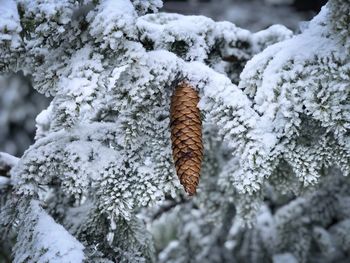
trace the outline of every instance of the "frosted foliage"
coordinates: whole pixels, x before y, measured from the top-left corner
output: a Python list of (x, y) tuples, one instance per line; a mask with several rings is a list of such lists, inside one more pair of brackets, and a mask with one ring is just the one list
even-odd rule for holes
[(7, 63), (16, 63), (16, 57), (15, 53), (21, 51), (21, 42), (20, 33), (22, 29), (20, 23), (19, 16), (16, 10), (16, 5), (15, 1), (9, 0), (0, 0), (0, 15), (1, 19), (0, 28), (0, 70), (7, 65)]
[[(31, 245), (26, 252), (35, 255), (37, 263), (46, 260), (44, 250), (34, 251), (42, 243), (31, 238), (32, 228), (41, 224), (41, 215), (45, 214), (43, 225), (55, 225), (70, 243), (57, 247), (57, 255), (65, 255), (69, 246), (85, 253), (80, 256), (91, 262), (155, 262), (152, 238), (147, 232), (145, 224), (152, 225), (152, 217), (148, 216), (149, 210), (156, 209), (168, 202), (173, 202), (180, 222), (175, 228), (179, 238), (161, 248), (160, 261), (168, 262), (177, 255), (176, 262), (184, 262), (194, 254), (195, 261), (225, 262), (231, 257), (232, 251), (240, 248), (230, 230), (237, 210), (240, 216), (259, 210), (265, 187), (290, 192), (302, 192), (305, 187), (316, 184), (323, 170), (336, 166), (348, 174), (349, 148), (348, 77), (343, 34), (328, 22), (334, 8), (330, 4), (310, 24), (308, 29), (300, 35), (293, 37), (290, 31), (282, 26), (274, 26), (254, 34), (226, 22), (215, 22), (205, 17), (185, 16), (159, 13), (140, 16), (161, 7), (160, 1), (107, 0), (103, 1), (31, 1), (19, 0), (1, 7), (18, 20), (21, 28), (13, 26), (13, 30), (5, 30), (12, 40), (18, 38), (15, 48), (0, 45), (1, 54), (7, 54), (4, 64), (0, 64), (2, 71), (20, 72), (31, 77), (33, 87), (40, 92), (54, 97), (50, 106), (36, 117), (37, 129), (36, 140), (10, 172), (11, 198), (6, 198), (1, 212), (9, 233), (17, 237), (15, 258), (24, 256), (25, 244)], [(204, 126), (205, 161), (197, 197), (192, 200), (186, 198), (176, 176), (172, 158), (169, 125), (170, 97), (177, 83), (186, 78), (199, 93)], [(284, 216), (273, 215), (266, 205), (257, 229), (240, 233), (247, 236), (240, 254), (245, 256), (251, 245), (256, 249), (248, 258), (257, 263), (260, 253), (272, 258), (271, 247), (264, 244), (279, 235), (268, 231), (271, 227), (279, 233), (279, 226), (290, 219), (288, 210), (295, 208), (299, 214), (305, 211), (297, 205), (311, 201), (310, 212), (316, 214), (329, 206), (303, 196), (285, 209)], [(282, 242), (279, 254), (289, 253), (301, 260), (309, 255), (299, 247), (308, 248), (312, 240), (311, 234), (286, 252)], [(14, 200), (31, 202), (35, 209), (17, 208), (11, 205)], [(11, 224), (11, 219), (17, 221), (27, 217), (32, 219), (30, 226)], [(297, 239), (309, 232), (304, 227), (295, 232)], [(311, 216), (311, 221), (324, 228), (328, 225)], [(0, 18), (0, 30), (8, 22), (7, 15)], [(325, 222), (330, 222), (333, 211), (325, 215)], [(336, 227), (328, 237), (340, 232)], [(266, 187), (267, 178), (275, 179)], [(337, 227), (347, 229), (345, 222)], [(321, 245), (327, 244), (327, 234)], [(323, 233), (321, 229), (315, 229), (315, 233)]]
[(131, 0), (131, 1), (140, 15), (143, 14), (150, 12), (155, 12), (160, 8), (163, 6), (163, 2), (160, 0), (146, 0), (148, 1), (142, 0)]
[(228, 22), (215, 22), (209, 18), (198, 16), (186, 16), (175, 14), (158, 13), (144, 16), (139, 18), (137, 24), (140, 39), (144, 46), (149, 50), (160, 49), (165, 49), (170, 51), (187, 61), (198, 61), (203, 62), (219, 72), (227, 75), (234, 83), (238, 82), (239, 75), (245, 64), (253, 55), (266, 47), (266, 46), (291, 37), (291, 31), (282, 26), (273, 26), (260, 32), (253, 34), (246, 30), (239, 28)]
[[(202, 95), (203, 101), (210, 100), (220, 104), (224, 99), (229, 108), (241, 107), (249, 112), (249, 106), (241, 102), (233, 103), (232, 96), (239, 96), (249, 104), (246, 97), (228, 78), (199, 62), (204, 62), (195, 55), (196, 61), (187, 62), (175, 55), (176, 51), (160, 47), (148, 51), (138, 39), (142, 29), (148, 26), (145, 19), (138, 18), (138, 14), (160, 7), (160, 2), (124, 1), (81, 1), (18, 1), (17, 10), (22, 27), (21, 49), (10, 53), (17, 63), (10, 61), (3, 67), (12, 71), (22, 70), (25, 74), (31, 75), (33, 87), (40, 92), (54, 96), (50, 106), (37, 117), (37, 128), (36, 141), (25, 153), (11, 174), (16, 194), (25, 197), (38, 197), (49, 204), (47, 210), (54, 215), (84, 243), (88, 257), (93, 257), (94, 250), (101, 260), (105, 257), (133, 262), (151, 260), (150, 246), (143, 246), (148, 242), (134, 231), (123, 230), (131, 221), (134, 226), (130, 230), (144, 227), (141, 221), (135, 221), (135, 214), (140, 208), (160, 202), (167, 196), (175, 196), (183, 193), (176, 178), (171, 153), (169, 125), (169, 113), (170, 97), (175, 83), (184, 78), (189, 79)], [(255, 46), (255, 37), (247, 31), (237, 28), (229, 34), (234, 25), (218, 23), (218, 29), (211, 34), (213, 39), (218, 39), (225, 28), (229, 37), (221, 41), (221, 45), (229, 46), (238, 52), (239, 38), (248, 38), (252, 46), (243, 59), (247, 60), (260, 49)], [(71, 221), (67, 212), (86, 204), (94, 206), (80, 217), (86, 222)], [(282, 27), (280, 36), (272, 32), (276, 39), (288, 37), (290, 32)], [(215, 28), (215, 22), (202, 18), (197, 18), (205, 27), (208, 22)], [(97, 234), (92, 234), (95, 225), (101, 226)], [(130, 236), (128, 247), (123, 232)], [(274, 38), (266, 31), (269, 39)], [(209, 114), (213, 109), (207, 108)], [(260, 36), (258, 47), (262, 41)]]
[[(315, 260), (312, 262), (340, 262), (346, 258), (346, 252), (349, 247), (345, 240), (341, 239), (348, 234), (347, 225), (348, 218), (342, 216), (343, 212), (348, 213), (348, 209), (345, 210), (342, 204), (349, 195), (349, 180), (340, 175), (333, 174), (322, 182), (319, 190), (302, 198), (293, 201), (277, 211), (275, 215), (275, 219), (277, 230), (277, 237), (275, 242), (277, 251), (292, 253), (298, 260), (298, 262), (310, 262), (310, 260)], [(342, 233), (336, 231), (341, 229)], [(316, 244), (315, 248), (313, 244)]]
[[(344, 35), (334, 31), (331, 17), (335, 11), (337, 1), (321, 9), (321, 13), (312, 20), (304, 32), (290, 39), (271, 46), (256, 56), (248, 62), (241, 75), (239, 86), (249, 98), (251, 106), (257, 116), (244, 138), (246, 145), (242, 152), (241, 171), (236, 178), (236, 188), (245, 193), (253, 193), (260, 190), (263, 183), (278, 167), (278, 163), (285, 162), (290, 167), (292, 172), (298, 179), (302, 187), (307, 187), (316, 183), (322, 172), (322, 167), (339, 166), (345, 175), (349, 174), (350, 140), (349, 134), (350, 116), (348, 104), (350, 95), (348, 85), (349, 80), (347, 50), (342, 43)], [(234, 124), (232, 130), (238, 129)]]
[[(338, 262), (347, 262), (349, 245), (349, 207), (343, 207), (349, 197), (349, 179), (336, 171), (329, 171), (329, 175), (323, 177), (318, 190), (308, 193), (302, 197), (289, 199), (283, 201), (269, 197), (267, 202), (260, 208), (254, 226), (250, 228), (245, 227), (240, 221), (234, 220), (229, 216), (232, 209), (222, 210), (221, 216), (213, 220), (211, 214), (196, 205), (183, 204), (153, 222), (151, 229), (156, 241), (159, 239), (163, 241), (159, 258), (159, 262), (186, 262), (189, 257), (195, 262), (228, 262), (256, 263), (273, 262), (319, 262), (323, 263)], [(219, 210), (225, 206), (221, 200)], [(167, 231), (161, 231), (166, 227)]]
[[(45, 56), (55, 56), (49, 59), (43, 59), (43, 64), (29, 67), (32, 63), (30, 53), (38, 49), (31, 45), (41, 45), (39, 51), (43, 51), (42, 38), (38, 30), (46, 30), (47, 23), (28, 32), (31, 46), (24, 59), (24, 70), (31, 69), (34, 79), (34, 87), (43, 92), (55, 95), (49, 109), (38, 117), (38, 128), (37, 141), (24, 156), (16, 172), (20, 192), (32, 194), (38, 191), (41, 184), (50, 184), (59, 178), (64, 191), (77, 197), (90, 194), (91, 189), (104, 189), (97, 192), (101, 209), (109, 213), (128, 217), (133, 208), (147, 205), (164, 197), (164, 193), (175, 194), (174, 189), (175, 180), (170, 147), (170, 135), (168, 130), (170, 97), (173, 87), (173, 83), (185, 77), (191, 80), (203, 94), (203, 100), (214, 100), (217, 104), (226, 96), (241, 96), (243, 101), (237, 106), (229, 97), (224, 98), (231, 108), (242, 107), (249, 113), (249, 107), (243, 103), (248, 101), (243, 93), (225, 77), (198, 62), (187, 63), (168, 51), (158, 50), (147, 52), (140, 44), (133, 40), (146, 22), (141, 19), (135, 24), (137, 13), (129, 1), (104, 1), (95, 7), (85, 5), (79, 10), (70, 2), (60, 2), (51, 8), (49, 13), (44, 12), (48, 6), (40, 2), (27, 8), (25, 2), (20, 3), (23, 7), (22, 17), (30, 17), (35, 11), (54, 23), (60, 20), (61, 32), (55, 26), (48, 38), (58, 35), (45, 50)], [(236, 39), (248, 37), (253, 46), (257, 38), (261, 43), (262, 33), (259, 38), (241, 29), (228, 32), (234, 25), (217, 23), (219, 28), (212, 34), (214, 39), (219, 38), (226, 26), (229, 45), (238, 52)], [(280, 36), (275, 32), (276, 38), (286, 37), (290, 34), (288, 30), (280, 28)], [(210, 22), (214, 28), (215, 23), (204, 18), (198, 18), (204, 25)], [(41, 75), (40, 67), (45, 68), (45, 76)], [(54, 46), (55, 41), (59, 41), (64, 44)], [(56, 59), (61, 60), (64, 66), (60, 66)], [(107, 60), (106, 54), (115, 57)], [(83, 21), (85, 32), (80, 28)], [(51, 73), (59, 78), (49, 77)], [(70, 35), (76, 37), (68, 41)], [(52, 67), (45, 64), (53, 62)], [(26, 38), (23, 45), (28, 45)], [(259, 50), (256, 46), (251, 50)], [(265, 33), (271, 39), (271, 34)]]
[[(226, 262), (232, 259), (225, 248), (224, 244), (227, 234), (226, 226), (218, 222), (209, 221), (208, 219), (201, 209), (197, 209), (188, 204), (173, 210), (171, 217), (160, 218), (158, 224), (170, 225), (171, 227), (175, 228), (176, 236), (181, 238), (177, 240), (173, 240), (168, 243), (165, 249), (163, 249), (159, 255), (159, 262), (188, 262), (189, 257), (194, 262), (200, 262), (204, 261), (211, 262)], [(225, 218), (229, 226), (234, 215), (234, 207), (231, 207), (231, 210), (226, 210), (227, 214)]]

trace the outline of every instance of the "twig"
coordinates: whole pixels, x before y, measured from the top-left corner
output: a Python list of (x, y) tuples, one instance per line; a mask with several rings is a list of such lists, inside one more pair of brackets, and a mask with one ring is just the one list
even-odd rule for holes
[(169, 202), (168, 203), (161, 206), (159, 208), (156, 212), (152, 217), (152, 220), (154, 220), (160, 217), (162, 214), (167, 212), (176, 207), (177, 205), (186, 203), (188, 200), (184, 198), (182, 198), (178, 201), (173, 200)]
[(10, 172), (13, 167), (17, 165), (19, 158), (18, 158), (6, 153), (0, 152), (0, 189), (3, 188), (7, 187), (10, 183)]

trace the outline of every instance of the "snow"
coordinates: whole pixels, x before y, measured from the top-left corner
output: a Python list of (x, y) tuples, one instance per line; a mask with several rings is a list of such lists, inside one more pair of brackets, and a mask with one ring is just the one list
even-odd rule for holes
[(127, 0), (120, 0), (116, 1), (112, 0), (102, 1), (98, 8), (98, 12), (96, 16), (94, 12), (90, 12), (87, 17), (88, 21), (91, 23), (89, 28), (90, 34), (98, 39), (103, 45), (107, 45), (113, 49), (116, 49), (118, 45), (118, 41), (122, 38), (124, 34), (130, 37), (134, 37), (133, 31), (133, 27), (137, 14), (131, 2)]
[[(32, 0), (18, 0), (18, 3), (25, 9), (27, 14), (31, 13), (36, 15), (36, 19), (40, 18), (44, 18), (48, 21), (57, 20), (61, 26), (61, 24), (66, 24), (70, 22), (72, 17), (74, 4), (69, 0), (62, 0), (40, 1), (34, 5)], [(57, 30), (62, 30), (62, 27), (58, 27)], [(44, 27), (48, 27), (46, 24)]]
[(0, 167), (3, 166), (8, 166), (12, 167), (16, 166), (19, 160), (19, 158), (18, 158), (6, 153), (0, 152)]
[[(12, 0), (0, 0), (0, 48), (2, 44), (3, 46), (3, 42), (11, 42), (11, 48), (15, 49), (20, 47), (21, 43), (20, 39), (19, 34), (22, 29), (20, 25), (19, 16), (17, 10), (16, 2)], [(6, 58), (7, 56), (10, 54), (6, 54)]]
[(37, 116), (35, 120), (36, 122), (36, 133), (35, 138), (36, 140), (44, 136), (45, 136), (45, 132), (50, 128), (51, 116), (52, 112), (52, 108), (51, 104), (48, 108), (40, 112)]
[(55, 259), (57, 255), (64, 256), (64, 260), (67, 262), (83, 262), (84, 256), (83, 249), (85, 248), (74, 238), (60, 225), (56, 224), (52, 218), (42, 211), (40, 214), (39, 208), (37, 203), (32, 202), (32, 208), (33, 213), (37, 213), (41, 215), (38, 220), (36, 228), (33, 230), (38, 234), (35, 237), (37, 242), (36, 245), (39, 248), (53, 248), (57, 247), (56, 251), (50, 251), (40, 258), (39, 262), (62, 262), (62, 259)]
[[(69, 9), (68, 14), (76, 7), (68, 5), (76, 1), (51, 2), (46, 5), (33, 2), (30, 10), (40, 10), (48, 20), (31, 32), (31, 39), (26, 45), (27, 53), (19, 58), (33, 77), (35, 88), (54, 96), (51, 106), (38, 116), (36, 142), (26, 152), (13, 170), (13, 180), (18, 195), (42, 197), (41, 193), (47, 189), (56, 191), (60, 198), (52, 198), (48, 205), (60, 216), (73, 224), (79, 238), (94, 236), (95, 224), (101, 224), (101, 231), (96, 236), (96, 240), (81, 241), (96, 244), (107, 242), (133, 242), (124, 238), (122, 229), (129, 226), (138, 210), (164, 200), (169, 195), (180, 196), (171, 150), (171, 141), (169, 127), (169, 108), (171, 94), (179, 81), (186, 80), (200, 93), (199, 107), (203, 116), (205, 144), (223, 140), (223, 146), (214, 146), (208, 150), (208, 156), (216, 154), (215, 158), (205, 163), (217, 173), (222, 172), (218, 188), (224, 185), (228, 191), (221, 198), (234, 199), (238, 212), (256, 209), (262, 197), (263, 185), (272, 177), (282, 158), (305, 186), (316, 184), (318, 177), (317, 168), (333, 160), (329, 152), (341, 161), (345, 158), (341, 148), (330, 151), (329, 143), (321, 128), (312, 129), (316, 147), (307, 147), (297, 140), (310, 127), (302, 128), (301, 114), (310, 116), (330, 129), (333, 115), (341, 120), (348, 118), (339, 115), (344, 109), (339, 101), (346, 101), (347, 76), (344, 65), (341, 83), (331, 77), (338, 73), (336, 60), (326, 65), (333, 68), (321, 75), (330, 78), (330, 89), (317, 91), (319, 60), (314, 60), (315, 55), (327, 57), (333, 51), (344, 52), (335, 38), (329, 36), (329, 27), (325, 26), (326, 9), (299, 35), (291, 38), (291, 31), (278, 25), (254, 34), (226, 22), (216, 22), (204, 17), (160, 14), (138, 17), (139, 12), (157, 8), (159, 1), (155, 0), (149, 3), (105, 0), (80, 14), (78, 20), (58, 27), (54, 17), (61, 10)], [(17, 261), (25, 260), (29, 253), (33, 253), (37, 262), (58, 262), (63, 255), (70, 262), (80, 262), (84, 260), (83, 246), (41, 208), (38, 201), (31, 201), (28, 217), (33, 226), (20, 226), (18, 246), (23, 249), (16, 253)], [(86, 213), (87, 220), (79, 223), (66, 214), (68, 200), (73, 200), (78, 209), (84, 202), (91, 202), (91, 213)], [(273, 218), (269, 211), (263, 211), (257, 221), (261, 237), (266, 240), (271, 239)], [(192, 220), (182, 228), (197, 239), (201, 233), (201, 225)], [(333, 111), (318, 112), (318, 100), (313, 100), (316, 91), (323, 104)], [(83, 31), (76, 23), (87, 11), (87, 26)], [(299, 79), (309, 62), (313, 63), (311, 73)], [(198, 218), (203, 214), (199, 206), (189, 214)], [(337, 128), (339, 138), (348, 129), (340, 123)], [(217, 180), (206, 169), (202, 180)], [(271, 44), (283, 40), (287, 40), (269, 47), (250, 60), (253, 55)], [(44, 56), (44, 65), (38, 66), (37, 54)], [(238, 85), (238, 75), (248, 59)], [(181, 246), (181, 242), (169, 245), (171, 249)], [(340, 96), (334, 96), (330, 91), (339, 92)], [(139, 239), (131, 232), (130, 239)], [(221, 167), (221, 161), (227, 163), (227, 167)], [(216, 161), (222, 153), (224, 160)], [(227, 56), (235, 62), (227, 62)], [(211, 194), (222, 194), (221, 190)], [(236, 196), (242, 199), (236, 202)]]
[[(301, 129), (300, 124), (300, 116), (304, 114), (328, 126), (330, 121), (340, 112), (338, 108), (331, 106), (329, 111), (324, 110), (326, 103), (332, 105), (342, 105), (345, 94), (341, 86), (345, 79), (334, 84), (328, 82), (329, 67), (335, 68), (333, 75), (343, 71), (342, 67), (331, 61), (336, 60), (339, 64), (346, 63), (342, 58), (347, 52), (337, 35), (330, 33), (331, 27), (328, 22), (330, 14), (329, 8), (324, 7), (318, 16), (313, 19), (301, 34), (297, 35), (292, 38), (270, 46), (262, 52), (253, 57), (246, 65), (240, 77), (239, 87), (252, 99), (254, 111), (259, 115), (253, 128), (248, 136), (255, 141), (256, 150), (248, 152), (249, 147), (244, 155), (247, 160), (242, 162), (243, 167), (256, 171), (255, 164), (263, 166), (281, 156), (283, 152), (291, 151), (296, 154), (287, 160), (295, 166), (293, 170), (306, 186), (316, 183), (319, 176), (316, 171), (318, 155), (307, 153), (305, 148), (289, 149), (293, 144), (286, 141), (298, 135), (297, 129)], [(327, 95), (328, 92), (336, 93), (326, 100), (320, 102), (315, 96), (319, 97), (321, 87)], [(255, 177), (246, 175), (244, 180), (247, 185), (264, 175), (257, 173)], [(295, 155), (299, 155), (303, 162), (308, 162), (309, 171), (304, 171), (300, 164), (301, 160), (295, 160)], [(338, 128), (334, 134), (342, 133)], [(301, 157), (309, 154), (311, 158)], [(260, 154), (259, 159), (255, 154)], [(266, 172), (268, 166), (263, 169)], [(320, 70), (325, 73), (321, 74)]]
[(7, 187), (10, 183), (10, 178), (4, 177), (5, 176), (0, 176), (0, 190), (3, 188)]
[[(48, 215), (41, 207), (38, 201), (32, 200), (30, 203), (30, 215), (25, 220), (29, 226), (31, 223), (33, 227), (30, 232), (25, 232), (25, 236), (19, 236), (18, 239), (25, 238), (22, 242), (27, 242), (20, 250), (15, 252), (14, 262), (22, 262), (24, 261), (34, 263), (42, 263), (46, 262), (59, 263), (63, 262), (72, 263), (76, 263), (83, 262), (85, 257), (83, 252), (84, 246), (75, 238), (64, 229), (62, 225), (56, 223), (51, 216)], [(25, 225), (21, 226), (25, 228)]]
[(11, 0), (0, 0), (0, 19), (1, 17), (0, 24), (0, 32), (4, 32), (5, 30), (18, 32), (22, 29), (19, 25), (19, 16), (17, 12), (16, 2)]
[[(207, 59), (211, 49), (216, 43), (216, 39), (224, 39), (227, 43), (245, 39), (249, 41), (250, 34), (249, 31), (238, 28), (232, 24), (224, 22), (215, 23), (212, 19), (201, 16), (186, 16), (175, 14), (159, 13), (155, 15), (147, 15), (139, 18), (136, 25), (141, 34), (141, 39), (147, 40), (151, 40), (155, 49), (171, 49), (171, 45), (178, 43), (185, 46), (179, 48), (187, 49), (184, 59), (194, 61), (192, 60), (201, 61)], [(234, 49), (234, 51), (239, 52), (238, 50)]]
[(162, 0), (131, 0), (131, 1), (137, 10), (139, 15), (141, 15), (151, 11), (151, 12), (155, 12), (164, 5)]
[[(17, 158), (11, 155), (6, 153), (0, 152), (0, 170), (7, 170), (8, 168), (12, 169), (15, 165), (16, 166), (19, 160), (19, 158)], [(11, 178), (0, 175), (0, 189), (3, 188), (7, 187), (11, 182)]]

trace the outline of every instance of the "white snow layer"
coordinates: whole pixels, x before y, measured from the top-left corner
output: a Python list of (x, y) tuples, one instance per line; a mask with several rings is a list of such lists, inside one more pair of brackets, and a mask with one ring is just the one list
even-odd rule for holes
[[(42, 263), (46, 262), (55, 263), (76, 263), (83, 262), (84, 258), (84, 251), (83, 253), (84, 246), (64, 229), (62, 225), (56, 223), (52, 217), (48, 215), (40, 205), (38, 201), (34, 200), (30, 202), (30, 216), (24, 220), (29, 224), (33, 224), (33, 230), (25, 232), (25, 239), (21, 241), (26, 241), (25, 245), (21, 250), (22, 253), (15, 253), (14, 262), (29, 262)], [(30, 245), (32, 249), (28, 249)], [(36, 254), (32, 254), (34, 250)], [(19, 238), (23, 238), (20, 235)]]

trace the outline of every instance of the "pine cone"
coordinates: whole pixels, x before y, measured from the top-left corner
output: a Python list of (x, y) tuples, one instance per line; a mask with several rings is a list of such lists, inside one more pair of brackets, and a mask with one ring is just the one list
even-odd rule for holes
[(203, 155), (202, 132), (202, 127), (200, 115), (200, 111), (197, 106), (199, 99), (198, 92), (192, 88), (190, 84), (186, 82), (181, 82), (176, 88), (171, 99), (171, 133), (173, 156), (178, 177), (186, 192), (190, 195), (195, 194), (197, 186), (199, 182), (200, 172)]

